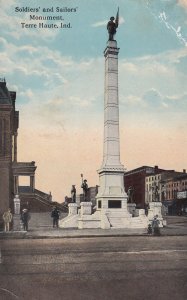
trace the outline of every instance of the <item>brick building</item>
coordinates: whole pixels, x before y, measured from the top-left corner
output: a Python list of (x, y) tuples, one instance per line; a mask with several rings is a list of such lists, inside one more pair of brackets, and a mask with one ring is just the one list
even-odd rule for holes
[(150, 175), (154, 175), (159, 174), (166, 171), (166, 170), (158, 168), (158, 166), (153, 167), (147, 166), (143, 166), (138, 168), (125, 172), (124, 176), (124, 180), (125, 190), (127, 193), (130, 186), (133, 190), (133, 202), (135, 202), (137, 206), (137, 208), (144, 208), (145, 206), (145, 181), (146, 177)]

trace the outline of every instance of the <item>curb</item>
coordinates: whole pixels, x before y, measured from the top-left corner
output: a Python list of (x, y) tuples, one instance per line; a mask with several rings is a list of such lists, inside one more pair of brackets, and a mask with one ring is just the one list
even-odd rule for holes
[(79, 238), (92, 238), (115, 237), (150, 237), (148, 238), (155, 237), (153, 238), (157, 237), (162, 238), (172, 236), (187, 236), (187, 233), (177, 233), (179, 234), (173, 233), (161, 233), (161, 235), (159, 236), (150, 235), (146, 233), (142, 233), (138, 234), (139, 233), (131, 234), (123, 233), (119, 233), (113, 234), (115, 233), (108, 234), (102, 233), (104, 234), (82, 234), (74, 235), (76, 234), (68, 235), (44, 235), (46, 234), (41, 235), (29, 234), (25, 232), (22, 232), (24, 233), (16, 234), (12, 233), (7, 235), (2, 235), (2, 237), (0, 233), (0, 240), (17, 239), (58, 239), (69, 238), (67, 239), (74, 238), (72, 239)]

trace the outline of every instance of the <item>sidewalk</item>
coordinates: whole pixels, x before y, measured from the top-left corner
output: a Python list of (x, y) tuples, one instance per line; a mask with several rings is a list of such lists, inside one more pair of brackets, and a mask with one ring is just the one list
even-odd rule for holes
[[(143, 229), (103, 229), (66, 229), (58, 228), (60, 229), (50, 227), (46, 225), (45, 227), (41, 227), (34, 229), (32, 229), (27, 232), (20, 232), (22, 231), (4, 233), (6, 232), (0, 232), (0, 239), (15, 238), (15, 239), (22, 238), (36, 239), (43, 238), (73, 238), (92, 237), (96, 237), (129, 236), (147, 236), (147, 230)], [(187, 235), (187, 217), (168, 216), (170, 217), (166, 217), (167, 222), (167, 226), (161, 229), (161, 236), (182, 236)]]

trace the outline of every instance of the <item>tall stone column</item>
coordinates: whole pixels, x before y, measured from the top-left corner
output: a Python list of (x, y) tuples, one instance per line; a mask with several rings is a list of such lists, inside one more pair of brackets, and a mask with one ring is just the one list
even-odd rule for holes
[(14, 193), (15, 195), (19, 193), (18, 189), (19, 185), (19, 176), (14, 175)]
[(33, 175), (31, 176), (30, 177), (30, 187), (32, 191), (33, 192), (34, 192), (35, 186), (35, 176)]
[(119, 127), (119, 111), (118, 88), (118, 56), (119, 48), (117, 48), (117, 42), (113, 40), (114, 41), (108, 41), (108, 44), (104, 52), (105, 60), (105, 89), (104, 112), (104, 144), (103, 163), (102, 168), (107, 169), (113, 167), (124, 171), (124, 169), (120, 162), (120, 150)]
[(99, 175), (99, 189), (97, 197), (97, 210), (106, 210), (115, 209), (115, 211), (123, 210), (128, 217), (129, 214), (127, 210), (127, 196), (124, 190), (124, 167), (120, 161), (120, 147), (119, 124), (119, 111), (118, 88), (118, 58), (119, 48), (117, 48), (117, 42), (114, 40), (109, 40), (106, 48), (104, 52), (105, 60), (105, 86), (104, 109), (104, 136), (103, 159), (102, 165), (100, 170), (98, 171)]

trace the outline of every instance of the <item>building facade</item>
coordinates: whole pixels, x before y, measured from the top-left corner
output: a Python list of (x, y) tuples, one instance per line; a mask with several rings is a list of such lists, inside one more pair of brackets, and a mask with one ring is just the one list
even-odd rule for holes
[(148, 204), (148, 203), (156, 201), (156, 200), (160, 202), (161, 201), (162, 193), (161, 179), (162, 173), (158, 174), (155, 175), (153, 174), (150, 176), (146, 176), (145, 181), (145, 203)]
[(170, 175), (168, 178), (162, 179), (161, 183), (163, 188), (162, 201), (164, 205), (168, 207), (168, 213), (174, 215), (179, 214), (177, 215), (186, 214), (187, 212), (187, 177), (186, 170), (183, 170), (183, 172), (176, 172)]
[(19, 112), (15, 110), (16, 92), (8, 91), (5, 79), (0, 79), (0, 222), (2, 225), (2, 215), (9, 207), (12, 208), (12, 202), (14, 195), (14, 188), (12, 168), (12, 164), (17, 161), (17, 133), (19, 121)]
[[(132, 191), (132, 202), (136, 203), (137, 208), (145, 208), (147, 201), (147, 197), (151, 197), (150, 199), (152, 200), (152, 196), (147, 191), (147, 186), (145, 185), (146, 179), (149, 175), (150, 178), (150, 182), (148, 184), (149, 191), (150, 191), (154, 181), (157, 186), (160, 179), (159, 174), (166, 171), (167, 170), (161, 169), (157, 166), (152, 167), (150, 166), (143, 166), (129, 171), (124, 173), (124, 180), (125, 190), (128, 195), (128, 190), (131, 189)], [(159, 193), (159, 200), (160, 198), (160, 191)]]
[[(181, 172), (177, 172), (173, 170), (165, 170), (158, 174), (154, 175), (154, 174), (147, 176), (146, 175), (145, 182), (145, 203), (149, 204), (148, 203), (156, 201), (164, 201), (166, 198), (166, 194), (168, 200), (170, 197), (168, 199), (168, 195), (170, 195), (170, 187), (171, 185), (169, 184), (165, 185), (166, 182), (172, 181), (174, 177), (179, 175), (183, 173)], [(156, 198), (157, 196), (157, 200), (155, 197), (155, 193), (157, 193)], [(167, 190), (166, 192), (166, 188), (167, 186)]]

